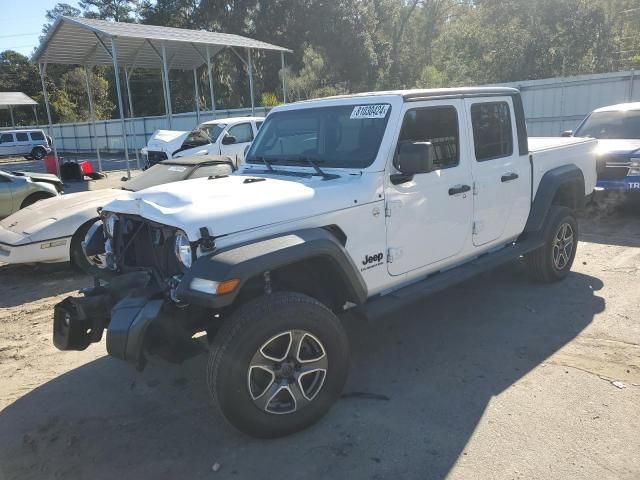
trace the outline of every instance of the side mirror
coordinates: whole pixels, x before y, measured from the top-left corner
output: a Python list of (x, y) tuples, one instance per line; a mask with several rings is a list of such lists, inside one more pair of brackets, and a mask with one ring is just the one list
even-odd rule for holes
[(562, 137), (572, 137), (573, 135), (573, 130), (565, 130), (567, 131), (563, 131), (561, 134)]
[(397, 168), (405, 175), (412, 175), (431, 172), (434, 168), (435, 150), (431, 142), (403, 142), (398, 145), (398, 152), (395, 163)]
[(236, 143), (236, 137), (230, 135), (226, 135), (222, 140), (222, 145), (231, 145)]

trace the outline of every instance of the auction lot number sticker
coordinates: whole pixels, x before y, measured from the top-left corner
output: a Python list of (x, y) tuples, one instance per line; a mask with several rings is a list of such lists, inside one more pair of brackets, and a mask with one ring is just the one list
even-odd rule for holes
[(351, 114), (350, 119), (372, 119), (385, 118), (390, 105), (386, 104), (372, 104), (368, 105), (356, 106), (353, 110)]

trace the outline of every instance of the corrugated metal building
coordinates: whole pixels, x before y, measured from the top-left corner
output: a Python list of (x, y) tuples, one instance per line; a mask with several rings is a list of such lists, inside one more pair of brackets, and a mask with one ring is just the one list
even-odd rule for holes
[(501, 85), (519, 88), (522, 94), (528, 129), (531, 136), (558, 136), (563, 130), (574, 130), (585, 116), (593, 110), (597, 108), (609, 105), (634, 101), (640, 101), (640, 82), (639, 73), (635, 71), (620, 72), (516, 82)]

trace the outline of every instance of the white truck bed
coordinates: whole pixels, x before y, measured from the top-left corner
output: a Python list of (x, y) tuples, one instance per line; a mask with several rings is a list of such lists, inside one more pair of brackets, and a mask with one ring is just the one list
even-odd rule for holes
[(532, 198), (534, 198), (542, 176), (551, 169), (572, 163), (579, 167), (583, 171), (585, 183), (585, 196), (594, 191), (597, 180), (595, 150), (597, 146), (597, 140), (590, 138), (564, 137), (529, 137), (528, 142), (533, 171), (532, 192)]

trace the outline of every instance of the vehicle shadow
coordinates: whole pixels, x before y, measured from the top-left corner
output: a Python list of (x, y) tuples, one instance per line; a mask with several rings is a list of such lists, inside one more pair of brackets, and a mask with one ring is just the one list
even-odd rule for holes
[(106, 356), (60, 376), (25, 395), (0, 412), (0, 478), (52, 478), (210, 478), (213, 463), (220, 463), (219, 477), (260, 478), (267, 472), (289, 472), (287, 476), (298, 479), (341, 478), (444, 478), (461, 455), (491, 399), (505, 390), (577, 336), (606, 305), (596, 292), (604, 286), (598, 279), (573, 272), (562, 284), (534, 286), (521, 275), (520, 267), (511, 265), (453, 288), (374, 323), (348, 316), (347, 328), (352, 350), (352, 365), (344, 396), (322, 421), (304, 432), (279, 440), (256, 440), (236, 432), (211, 411), (204, 381), (205, 356), (195, 357), (181, 366), (152, 364), (142, 373)]
[[(65, 263), (25, 265), (14, 265), (0, 264), (0, 288), (3, 292), (0, 296), (0, 308), (14, 307), (64, 293), (73, 291), (91, 285), (91, 278), (73, 269), (69, 262)], [(39, 279), (35, 283), (34, 279)]]
[(593, 203), (588, 206), (580, 215), (580, 234), (581, 240), (594, 243), (640, 248), (640, 195), (627, 196), (622, 194), (611, 195), (601, 196)]

